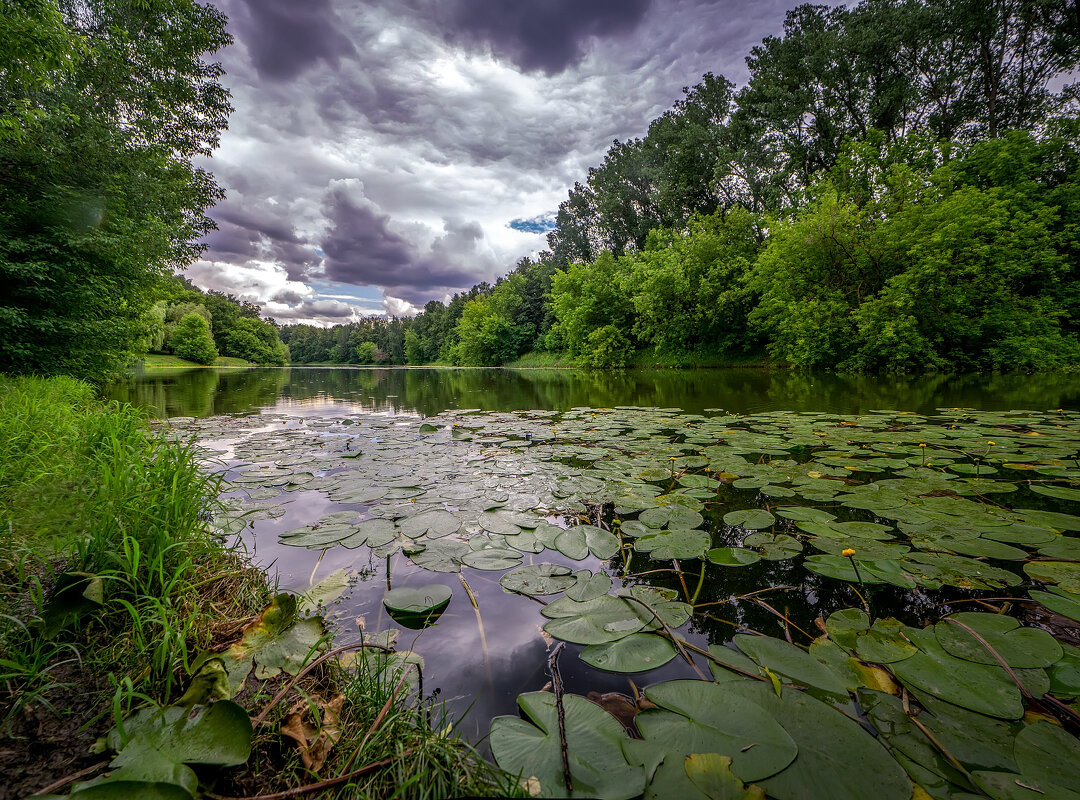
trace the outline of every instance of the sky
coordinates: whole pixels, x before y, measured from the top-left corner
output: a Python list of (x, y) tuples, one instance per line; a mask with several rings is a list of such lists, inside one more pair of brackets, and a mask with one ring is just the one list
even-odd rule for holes
[(185, 273), (199, 287), (224, 291), (256, 304), (280, 323), (339, 324), (370, 315), (406, 315), (509, 272), (520, 258), (543, 250), (556, 210), (570, 188), (600, 162), (614, 139), (636, 138), (708, 71), (740, 84), (746, 80), (745, 56), (764, 36), (780, 35), (790, 0), (211, 0), (227, 14), (234, 43), (219, 53), (235, 110), (217, 152), (197, 165), (211, 172), (228, 196), (209, 212), (219, 228), (207, 236), (204, 256)]

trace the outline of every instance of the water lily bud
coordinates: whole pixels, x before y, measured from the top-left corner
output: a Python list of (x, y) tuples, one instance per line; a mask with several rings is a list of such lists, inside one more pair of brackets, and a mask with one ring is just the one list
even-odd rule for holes
[(856, 550), (852, 548), (846, 548), (842, 550), (841, 556), (849, 558), (855, 556)]

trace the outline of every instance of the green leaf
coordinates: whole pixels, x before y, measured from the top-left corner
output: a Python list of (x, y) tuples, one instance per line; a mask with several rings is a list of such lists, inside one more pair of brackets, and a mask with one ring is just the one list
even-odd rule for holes
[(759, 664), (786, 678), (793, 683), (813, 687), (832, 694), (846, 696), (847, 689), (844, 683), (826, 666), (801, 649), (790, 643), (769, 637), (738, 634), (732, 639), (739, 649)]
[(1024, 777), (1033, 779), (1045, 792), (1052, 786), (1060, 787), (1075, 792), (1080, 785), (1080, 741), (1057, 726), (1044, 721), (1038, 721), (1025, 727), (1015, 738), (1014, 754), (1021, 773)]
[(636, 673), (648, 671), (664, 665), (676, 657), (676, 649), (668, 640), (654, 633), (636, 633), (612, 642), (590, 645), (582, 650), (580, 657), (584, 662), (595, 668), (616, 673)]
[(786, 687), (778, 698), (769, 685), (756, 681), (741, 681), (721, 685), (725, 690), (757, 703), (786, 731), (797, 746), (799, 756), (785, 769), (759, 783), (768, 796), (777, 800), (804, 800), (808, 798), (827, 798), (834, 800), (910, 800), (911, 785), (902, 769), (883, 746), (858, 723), (809, 695)]
[[(229, 700), (221, 700), (208, 707), (197, 707), (193, 710), (177, 706), (140, 710), (124, 721), (124, 737), (115, 729), (107, 737), (108, 747), (121, 753), (128, 747), (135, 747), (134, 754), (148, 747), (166, 755), (177, 764), (201, 764), (231, 766), (245, 763), (250, 755), (253, 732), (249, 716), (243, 708)], [(129, 760), (121, 758), (117, 765), (123, 766)]]
[(518, 704), (526, 719), (505, 716), (497, 717), (492, 721), (490, 737), (492, 755), (503, 770), (526, 779), (534, 777), (539, 781), (541, 797), (601, 797), (613, 800), (628, 800), (644, 790), (645, 774), (641, 766), (628, 762), (621, 746), (630, 739), (620, 722), (598, 706), (581, 697), (567, 694), (563, 698), (567, 751), (574, 792), (568, 794), (565, 784), (555, 697), (551, 693), (536, 692), (519, 695)]
[(910, 657), (890, 665), (892, 671), (903, 683), (928, 693), (933, 696), (979, 713), (1003, 719), (1018, 719), (1023, 715), (1024, 709), (1021, 693), (1003, 669), (956, 658), (947, 653), (940, 645), (933, 631), (909, 629), (906, 634), (921, 651)]
[(634, 541), (635, 551), (647, 553), (655, 560), (665, 561), (673, 559), (695, 559), (703, 556), (711, 543), (711, 537), (705, 532), (694, 530), (674, 529), (676, 530), (664, 530), (644, 535)]
[(429, 541), (423, 551), (408, 554), (411, 561), (417, 566), (431, 571), (442, 572), (459, 572), (464, 558), (468, 554), (473, 552), (468, 543), (448, 538)]
[(724, 515), (723, 519), (724, 523), (730, 526), (738, 526), (748, 530), (760, 529), (770, 527), (775, 523), (775, 517), (769, 512), (759, 509), (749, 509), (730, 512)]
[(1045, 562), (1039, 561), (1026, 563), (1023, 568), (1029, 576), (1045, 583), (1057, 584), (1060, 588), (1072, 594), (1080, 594), (1080, 563), (1051, 561)]
[(757, 552), (748, 549), (727, 547), (709, 549), (705, 555), (712, 563), (724, 566), (743, 566), (756, 563), (762, 558)]
[(612, 581), (610, 577), (603, 572), (593, 573), (587, 570), (581, 570), (574, 573), (575, 583), (566, 589), (566, 596), (573, 600), (583, 602), (606, 594), (611, 589)]
[(802, 552), (804, 546), (797, 539), (786, 534), (758, 532), (747, 535), (743, 541), (743, 546), (757, 548), (760, 552), (762, 557), (768, 560), (782, 560), (793, 557)]
[(425, 613), (440, 610), (447, 606), (452, 596), (452, 591), (448, 586), (441, 584), (431, 584), (426, 586), (414, 587), (401, 587), (390, 590), (383, 596), (383, 603), (388, 610), (410, 613)]
[(686, 753), (717, 753), (732, 758), (732, 770), (744, 781), (756, 781), (778, 772), (792, 762), (799, 750), (791, 738), (757, 703), (729, 690), (731, 683), (717, 684), (693, 680), (677, 680), (654, 685), (645, 690), (646, 697), (661, 708), (642, 711), (636, 717), (637, 725), (645, 740), (664, 750), (674, 750)]
[(543, 563), (541, 564), (523, 566), (500, 577), (500, 584), (508, 590), (533, 595), (541, 595), (556, 594), (576, 585), (578, 578), (567, 566)]
[(651, 615), (643, 608), (625, 600), (607, 594), (584, 602), (578, 602), (566, 597), (561, 598), (544, 607), (541, 613), (551, 621), (544, 625), (544, 630), (554, 637), (577, 644), (599, 644), (616, 641), (640, 630), (650, 621)]
[(757, 786), (746, 787), (731, 771), (732, 758), (712, 753), (700, 753), (686, 756), (684, 763), (685, 772), (695, 786), (710, 800), (765, 800), (764, 792)]
[(997, 655), (1013, 668), (1045, 668), (1062, 658), (1062, 648), (1050, 634), (1040, 629), (1020, 626), (1020, 622), (1011, 617), (981, 612), (961, 612), (952, 615), (934, 625), (934, 631), (940, 645), (952, 656), (981, 664), (998, 665), (998, 660), (974, 635), (955, 623), (960, 622), (975, 631)]

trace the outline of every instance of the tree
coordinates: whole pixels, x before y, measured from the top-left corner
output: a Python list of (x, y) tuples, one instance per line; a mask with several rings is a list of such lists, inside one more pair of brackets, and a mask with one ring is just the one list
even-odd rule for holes
[(362, 341), (354, 349), (356, 359), (359, 364), (368, 364), (375, 363), (377, 347), (372, 341)]
[[(223, 195), (209, 174), (193, 166), (191, 158), (211, 152), (230, 111), (227, 91), (220, 85), (221, 66), (202, 59), (229, 42), (223, 14), (212, 7), (190, 0), (65, 0), (58, 4), (68, 32), (86, 42), (86, 53), (33, 92), (39, 107), (66, 111), (38, 119), (23, 137), (0, 137), (0, 276), (5, 291), (0, 302), (0, 371), (66, 373), (98, 380), (119, 367), (147, 334), (147, 311), (157, 299), (155, 291), (164, 277), (188, 264), (202, 251), (198, 241), (213, 225), (203, 211)], [(0, 27), (4, 51), (9, 50), (11, 28)], [(9, 108), (11, 95), (6, 93), (1, 106)], [(4, 92), (11, 90), (5, 73)]]
[(167, 343), (174, 353), (181, 358), (200, 364), (207, 365), (213, 364), (218, 357), (218, 353), (211, 336), (209, 325), (203, 317), (195, 313), (189, 313), (183, 317), (170, 332)]

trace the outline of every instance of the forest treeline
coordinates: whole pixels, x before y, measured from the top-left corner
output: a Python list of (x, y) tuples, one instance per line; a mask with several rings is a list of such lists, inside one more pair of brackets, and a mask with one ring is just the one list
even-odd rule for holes
[(616, 142), (560, 206), (547, 251), (523, 261), (493, 285), (482, 283), (444, 303), (431, 301), (415, 319), (368, 320), (327, 329), (295, 324), (281, 330), (295, 362), (340, 361), (498, 365), (537, 351), (555, 352), (584, 366), (615, 367), (633, 362), (642, 351), (670, 363), (731, 363), (761, 357), (797, 366), (865, 370), (1052, 368), (1080, 364), (1080, 129), (1077, 88), (1066, 81), (1080, 59), (1080, 5), (1062, 0), (865, 0), (852, 8), (805, 5), (788, 12), (782, 36), (767, 38), (748, 55), (749, 81), (742, 87), (709, 73), (638, 139)]

